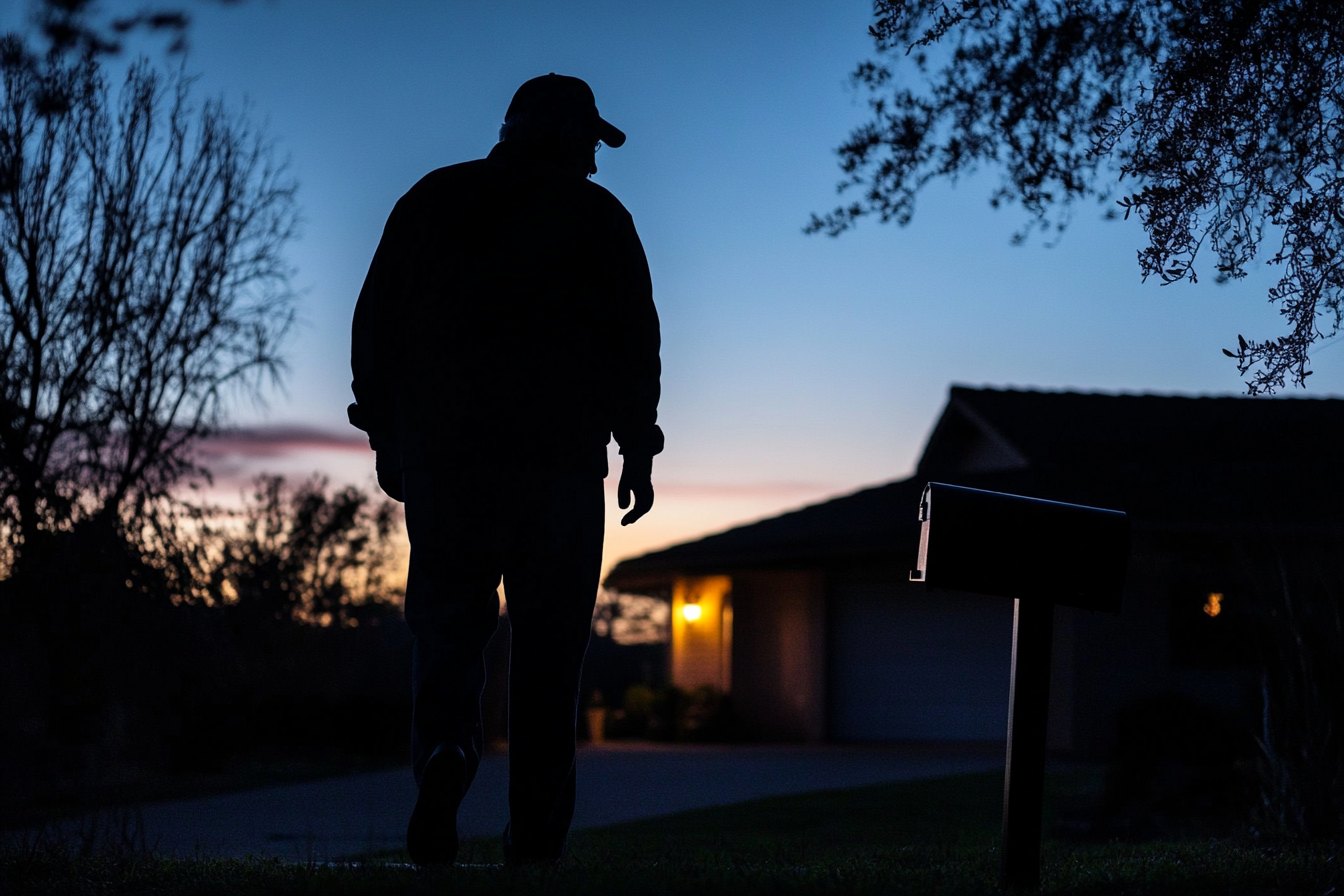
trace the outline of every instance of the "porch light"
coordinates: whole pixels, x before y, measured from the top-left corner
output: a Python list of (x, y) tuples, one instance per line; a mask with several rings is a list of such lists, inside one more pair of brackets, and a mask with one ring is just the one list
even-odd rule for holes
[(685, 603), (682, 607), (682, 615), (686, 622), (694, 622), (700, 619), (702, 614), (702, 610), (698, 603)]
[(1222, 593), (1210, 592), (1207, 596), (1206, 601), (1202, 608), (1204, 613), (1210, 617), (1217, 617), (1221, 612), (1221, 604), (1224, 596)]

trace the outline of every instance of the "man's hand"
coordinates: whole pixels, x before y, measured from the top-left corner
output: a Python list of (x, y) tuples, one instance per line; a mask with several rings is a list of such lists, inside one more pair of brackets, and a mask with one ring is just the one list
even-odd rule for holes
[(646, 514), (652, 507), (654, 500), (654, 490), (651, 482), (652, 456), (644, 457), (624, 456), (622, 470), (618, 485), (618, 506), (623, 510), (630, 506), (632, 492), (634, 496), (634, 507), (622, 517), (621, 526), (630, 525)]

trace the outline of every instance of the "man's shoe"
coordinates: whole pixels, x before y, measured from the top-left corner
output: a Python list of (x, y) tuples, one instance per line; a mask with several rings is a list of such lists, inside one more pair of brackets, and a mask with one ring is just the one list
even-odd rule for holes
[(418, 798), (409, 822), (407, 836), (407, 849), (412, 862), (418, 865), (441, 865), (454, 863), (458, 852), (457, 812), (465, 791), (466, 765), (464, 755), (460, 747), (452, 744), (441, 744), (430, 757), (421, 778)]

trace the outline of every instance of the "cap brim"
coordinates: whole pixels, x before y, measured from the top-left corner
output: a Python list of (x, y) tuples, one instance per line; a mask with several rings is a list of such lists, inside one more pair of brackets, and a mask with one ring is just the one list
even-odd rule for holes
[(626, 134), (605, 120), (599, 117), (598, 120), (598, 138), (606, 145), (612, 148), (617, 148), (623, 145), (626, 141)]

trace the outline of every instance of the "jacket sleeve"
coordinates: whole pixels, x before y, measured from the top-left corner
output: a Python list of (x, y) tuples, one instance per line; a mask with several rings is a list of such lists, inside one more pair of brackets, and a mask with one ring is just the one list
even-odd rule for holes
[(351, 411), (351, 422), (368, 433), (371, 447), (380, 450), (395, 447), (398, 438), (397, 401), (394, 385), (399, 381), (398, 364), (403, 355), (399, 321), (403, 301), (401, 277), (401, 267), (398, 263), (398, 210), (394, 209), (386, 225), (357, 301), (352, 325), (351, 346), (352, 389), (358, 408)]
[(657, 422), (661, 372), (659, 319), (653, 300), (651, 278), (646, 256), (630, 215), (621, 208), (615, 224), (615, 302), (612, 338), (615, 364), (609, 382), (612, 432), (622, 455), (651, 457), (664, 449), (664, 436)]

